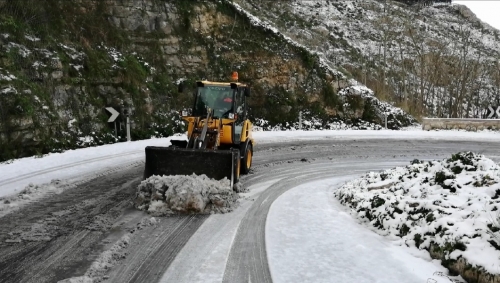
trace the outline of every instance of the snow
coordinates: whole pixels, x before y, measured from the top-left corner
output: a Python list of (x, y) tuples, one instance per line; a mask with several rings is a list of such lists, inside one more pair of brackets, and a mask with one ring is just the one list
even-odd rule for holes
[(61, 43), (58, 45), (67, 51), (66, 54), (73, 60), (83, 60), (83, 57), (84, 59), (86, 55), (84, 52), (80, 52), (75, 49), (76, 48), (70, 47), (68, 46)]
[(9, 42), (6, 47), (7, 52), (8, 52), (13, 48), (18, 49), (18, 54), (22, 56), (24, 58), (26, 58), (33, 52), (26, 47), (26, 46), (12, 42)]
[[(489, 242), (493, 241), (500, 245), (500, 232), (491, 230), (488, 225), (498, 226), (496, 219), (500, 218), (500, 213), (496, 212), (500, 207), (500, 166), (484, 156), (468, 152), (453, 155), (449, 158), (440, 161), (420, 162), (416, 160), (406, 167), (398, 167), (379, 173), (372, 172), (361, 178), (348, 182), (336, 191), (335, 195), (343, 204), (352, 208), (355, 215), (366, 224), (378, 228), (377, 232), (383, 235), (395, 238), (401, 237), (401, 244), (420, 249), (430, 249), (432, 243), (444, 247), (448, 244), (462, 243), (463, 250), (445, 251), (445, 257), (449, 259), (463, 258), (473, 266), (478, 266), (492, 274), (498, 274), (500, 270), (500, 252)], [(402, 227), (406, 227), (408, 231), (404, 232)]]
[[(53, 153), (40, 157), (32, 157), (13, 160), (0, 164), (0, 198), (6, 198), (0, 202), (0, 215), (38, 199), (49, 193), (60, 193), (65, 189), (71, 187), (71, 183), (78, 182), (87, 178), (91, 178), (102, 172), (106, 172), (117, 167), (124, 167), (136, 163), (144, 161), (144, 150), (146, 146), (168, 146), (172, 137), (119, 143), (67, 151), (60, 153)], [(500, 132), (430, 131), (424, 131), (413, 128), (406, 131), (395, 131), (387, 130), (369, 131), (341, 130), (317, 131), (303, 131), (299, 130), (291, 131), (253, 132), (257, 147), (260, 144), (287, 141), (298, 141), (319, 139), (338, 140), (361, 139), (401, 139), (424, 140), (436, 139), (498, 141), (500, 137)], [(185, 139), (185, 136), (178, 136), (174, 139)]]
[(6, 86), (8, 87), (3, 87), (5, 88), (0, 89), (0, 94), (16, 94), (18, 93), (16, 89), (15, 88), (11, 86)]
[(93, 173), (100, 172), (119, 166), (124, 166), (144, 159), (144, 150), (146, 146), (169, 146), (171, 138), (154, 139), (120, 143), (113, 144), (74, 150), (69, 150), (62, 153), (53, 153), (40, 157), (31, 157), (13, 160), (12, 161), (0, 164), (0, 197), (6, 196), (18, 193), (24, 188), (31, 183), (39, 184), (48, 183), (54, 179), (69, 179), (76, 180)]
[(82, 65), (78, 65), (70, 64), (72, 67), (78, 71), (79, 71), (85, 67)]
[(256, 139), (256, 143), (266, 143), (284, 141), (282, 140), (296, 141), (322, 139), (342, 140), (357, 139), (401, 139), (424, 140), (436, 140), (440, 139), (455, 140), (470, 140), (493, 141), (500, 141), (500, 132), (489, 132), (485, 131), (481, 132), (451, 131), (424, 131), (416, 129), (406, 131), (398, 131), (386, 130), (370, 131), (348, 130), (336, 130), (314, 131), (303, 131), (299, 130), (293, 131), (254, 132), (252, 136)]
[(28, 40), (33, 42), (40, 41), (40, 38), (30, 35), (25, 35), (25, 38)]
[(114, 48), (113, 47), (109, 47), (102, 45), (103, 46), (99, 46), (99, 48), (102, 48), (107, 51), (109, 56), (110, 56), (114, 63), (112, 66), (113, 69), (119, 69), (119, 65), (117, 63), (123, 62), (125, 60), (124, 55)]
[(146, 211), (151, 214), (161, 216), (178, 213), (225, 213), (233, 211), (237, 204), (238, 194), (234, 192), (229, 180), (225, 178), (219, 181), (209, 178), (205, 175), (197, 175), (193, 174), (189, 176), (180, 175), (168, 176), (158, 176), (154, 175), (145, 180), (138, 186), (134, 206), (139, 209)]
[(12, 81), (13, 80), (17, 78), (15, 76), (11, 74), (5, 75), (0, 74), (0, 80)]
[[(424, 282), (428, 277), (438, 282), (449, 282), (434, 272), (444, 271), (437, 262), (431, 261), (424, 251), (412, 246), (403, 248), (401, 239), (383, 237), (360, 225), (354, 216), (350, 216), (333, 197), (334, 185), (341, 180), (329, 180), (308, 185), (314, 190), (303, 191), (299, 188), (293, 189), (283, 195), (274, 203), (270, 212), (266, 234), (269, 233), (267, 243), (271, 271), (276, 282), (307, 282), (318, 278), (306, 276), (315, 272), (329, 276), (336, 270), (336, 278), (354, 274), (360, 278), (370, 278), (376, 282), (415, 282), (411, 278), (415, 278), (416, 282)], [(149, 146), (168, 146), (172, 138), (183, 140), (184, 136), (119, 143), (49, 154), (42, 157), (31, 157), (14, 160), (0, 164), (0, 212), (0, 216), (12, 210), (25, 206), (50, 193), (59, 193), (70, 187), (75, 183), (96, 176), (119, 166), (120, 168), (144, 162), (144, 147)], [(254, 132), (256, 145), (275, 142), (321, 139), (335, 140), (386, 139), (428, 140), (433, 139), (449, 140), (498, 141), (500, 137), (499, 132), (431, 131), (423, 131), (417, 128), (411, 128), (404, 131), (381, 130), (375, 131), (334, 130), (328, 131), (288, 131)], [(354, 256), (358, 265), (343, 273), (340, 268), (345, 261), (352, 261)], [(305, 268), (286, 260), (289, 256), (298, 258), (304, 266), (312, 265), (310, 271), (302, 273)], [(493, 164), (483, 159), (478, 165), (490, 170)], [(292, 200), (301, 204), (290, 210), (286, 203)], [(470, 240), (471, 251), (480, 247), (480, 243)], [(464, 202), (463, 198), (454, 199), (454, 195), (449, 195), (449, 202)], [(334, 249), (319, 248), (320, 243), (334, 245)], [(466, 234), (469, 228), (459, 228), (452, 232)], [(480, 212), (482, 203), (479, 202), (470, 208)], [(391, 185), (391, 181), (380, 182), (375, 187)], [(467, 176), (456, 178), (461, 184), (467, 182)], [(377, 277), (370, 277), (364, 268), (369, 268)], [(249, 197), (259, 192), (251, 191), (241, 197)], [(475, 258), (466, 251), (461, 256)], [(485, 257), (476, 259), (478, 263), (489, 259)], [(346, 278), (345, 282), (353, 282), (353, 278)], [(457, 257), (459, 253), (453, 253), (450, 257)], [(315, 241), (308, 240), (304, 245), (304, 237)], [(213, 255), (220, 260), (220, 253)], [(228, 248), (220, 249), (226, 253)], [(364, 257), (358, 256), (365, 251)], [(486, 215), (480, 214), (483, 220)], [(396, 281), (402, 278), (409, 280)], [(279, 263), (284, 260), (286, 264)]]
[(35, 61), (32, 65), (37, 71), (40, 67), (46, 67), (48, 66), (43, 63), (39, 61)]
[[(262, 27), (280, 36), (292, 44), (319, 56), (323, 66), (327, 66), (334, 74), (340, 71), (346, 73), (342, 66), (349, 66), (360, 69), (366, 69), (366, 61), (381, 56), (381, 42), (387, 41), (384, 54), (390, 57), (393, 63), (390, 68), (385, 66), (389, 70), (406, 74), (405, 85), (411, 86), (417, 93), (421, 91), (429, 92), (431, 88), (438, 90), (438, 93), (447, 93), (440, 85), (418, 85), (419, 76), (402, 68), (398, 63), (403, 58), (414, 58), (419, 48), (425, 52), (436, 52), (435, 41), (443, 44), (443, 53), (452, 56), (464, 56), (472, 61), (480, 60), (487, 66), (497, 61), (499, 40), (498, 31), (485, 24), (480, 24), (475, 16), (471, 15), (459, 5), (437, 5), (416, 9), (408, 9), (394, 2), (384, 2), (372, 0), (356, 1), (352, 0), (336, 1), (308, 0), (280, 1), (267, 5), (268, 9), (259, 9), (259, 5), (254, 5), (249, 1), (237, 0), (231, 2), (239, 10), (247, 15), (253, 25)], [(437, 95), (427, 102), (431, 115), (439, 115), (436, 110), (437, 106), (442, 104), (443, 99), (442, 95)], [(419, 28), (417, 40), (404, 31), (408, 21)], [(479, 98), (486, 106), (491, 100), (487, 87), (479, 89)], [(480, 106), (462, 111), (473, 118), (480, 110)], [(386, 77), (387, 83), (396, 86), (402, 82), (396, 77)], [(494, 85), (493, 78), (480, 79), (484, 85)], [(383, 10), (398, 16), (390, 17), (387, 24)], [(376, 63), (375, 69), (384, 68), (383, 64)], [(468, 34), (461, 38), (460, 34)]]
[(83, 276), (64, 279), (57, 282), (58, 283), (86, 283), (101, 282), (106, 279), (106, 273), (114, 266), (127, 256), (127, 248), (131, 243), (134, 237), (136, 237), (135, 233), (136, 231), (148, 226), (157, 226), (159, 222), (156, 218), (153, 217), (149, 218), (143, 218), (140, 223), (137, 224), (137, 230), (131, 230), (128, 234), (124, 235), (108, 249), (101, 253), (92, 263), (90, 267)]
[[(53, 179), (72, 179), (108, 169), (114, 167), (144, 160), (144, 150), (146, 146), (170, 146), (170, 139), (185, 139), (185, 135), (166, 138), (145, 140), (112, 144), (95, 147), (66, 151), (62, 153), (53, 153), (40, 157), (31, 157), (14, 160), (0, 164), (0, 197), (16, 194), (31, 183), (39, 184), (48, 183)], [(343, 140), (354, 139), (402, 139), (425, 140), (433, 139), (466, 140), (499, 141), (500, 137), (500, 132), (430, 131), (424, 131), (416, 129), (405, 131), (393, 131), (389, 130), (367, 131), (345, 130), (313, 131), (288, 131), (254, 132), (253, 136), (256, 141), (256, 147), (260, 143), (268, 143), (286, 141), (295, 141), (321, 139)]]
[[(331, 196), (338, 185), (354, 176), (342, 177), (344, 178), (326, 179), (306, 184), (291, 189), (278, 198), (272, 205), (266, 221), (266, 248), (273, 282), (355, 282), (359, 283), (386, 282), (404, 282), (408, 283), (437, 282), (451, 282), (447, 277), (441, 276), (439, 272), (446, 274), (446, 269), (437, 262), (430, 259), (429, 255), (420, 250), (403, 247), (391, 240), (378, 235), (358, 224), (357, 220), (347, 213), (342, 205)], [(426, 281), (432, 279), (436, 281)]]

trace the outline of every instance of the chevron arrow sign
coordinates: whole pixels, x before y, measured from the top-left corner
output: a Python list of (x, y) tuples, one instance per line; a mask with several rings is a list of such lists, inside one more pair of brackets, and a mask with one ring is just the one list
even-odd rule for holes
[(108, 120), (108, 122), (114, 122), (119, 115), (119, 111), (118, 113), (113, 107), (106, 107), (106, 110), (111, 113), (111, 115)]
[(500, 119), (500, 106), (499, 106), (495, 109), (494, 107), (490, 105), (487, 109), (487, 118), (495, 118), (494, 116), (499, 119)]

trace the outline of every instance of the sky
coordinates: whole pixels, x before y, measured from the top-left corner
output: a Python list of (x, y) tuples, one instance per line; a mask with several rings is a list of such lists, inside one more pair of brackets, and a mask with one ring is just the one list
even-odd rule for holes
[(495, 0), (485, 1), (466, 0), (465, 2), (464, 0), (456, 1), (456, 0), (452, 2), (455, 3), (467, 6), (472, 12), (474, 12), (479, 19), (500, 30), (500, 19), (499, 15), (500, 7), (500, 1)]

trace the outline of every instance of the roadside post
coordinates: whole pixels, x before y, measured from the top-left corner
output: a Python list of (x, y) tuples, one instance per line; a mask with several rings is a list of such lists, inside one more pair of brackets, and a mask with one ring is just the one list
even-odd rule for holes
[(299, 130), (302, 130), (302, 111), (299, 111)]
[(127, 141), (131, 142), (129, 141), (131, 141), (130, 128), (130, 118), (128, 115), (126, 119), (127, 127), (126, 125), (127, 133)]
[(135, 111), (131, 108), (129, 107), (127, 108), (125, 108), (123, 112), (127, 118), (126, 123), (128, 124), (126, 125), (127, 131), (127, 141), (132, 141), (132, 138), (130, 136), (130, 117), (133, 113), (131, 112)]

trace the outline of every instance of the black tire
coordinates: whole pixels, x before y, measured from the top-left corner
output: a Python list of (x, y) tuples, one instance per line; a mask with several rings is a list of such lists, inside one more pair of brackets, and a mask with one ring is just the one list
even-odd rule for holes
[(251, 143), (247, 143), (247, 145), (244, 152), (242, 152), (243, 157), (240, 162), (240, 170), (241, 174), (248, 174), (250, 170), (252, 162), (253, 156), (253, 148)]

